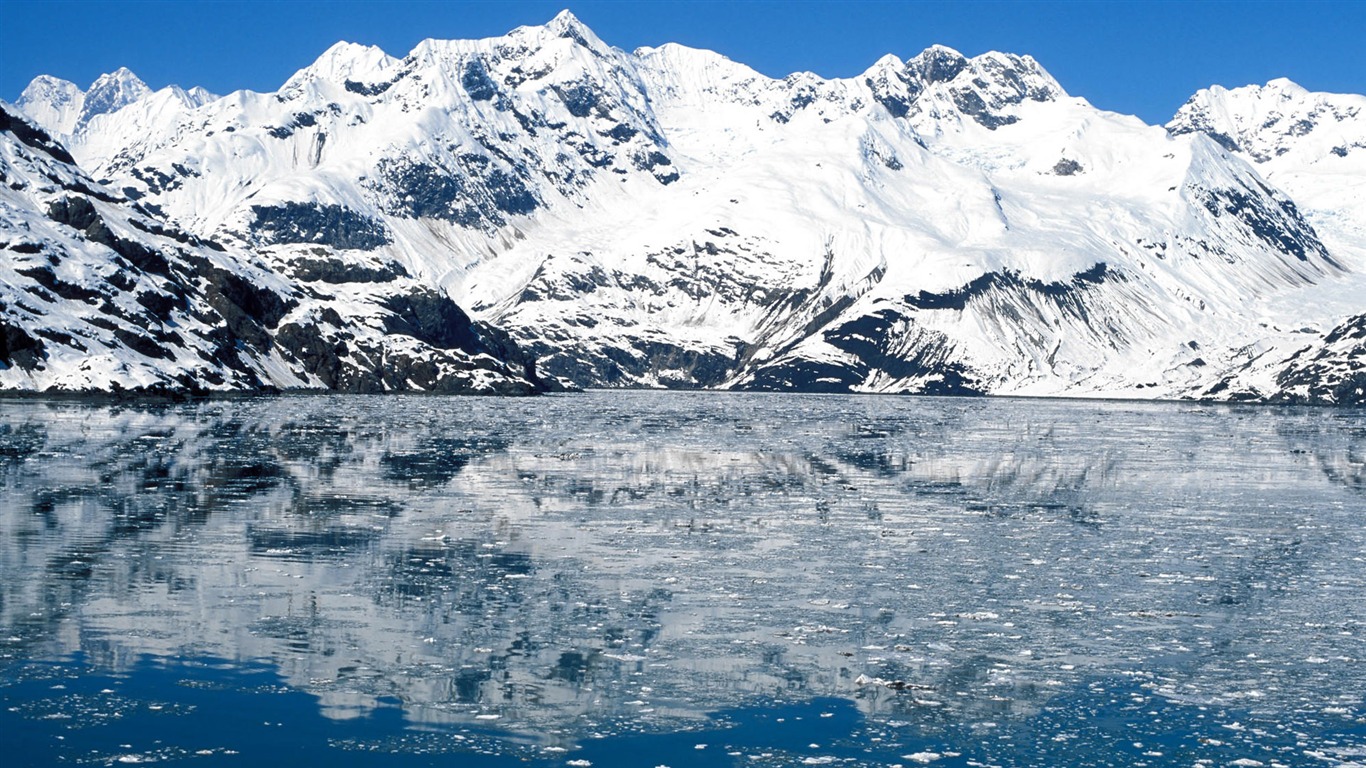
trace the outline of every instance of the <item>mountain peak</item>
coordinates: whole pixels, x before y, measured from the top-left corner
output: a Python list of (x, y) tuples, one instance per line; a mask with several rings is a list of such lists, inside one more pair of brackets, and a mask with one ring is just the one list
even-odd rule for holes
[(84, 124), (97, 115), (106, 114), (116, 111), (153, 92), (146, 84), (126, 67), (121, 67), (113, 72), (102, 75), (91, 85), (85, 95), (84, 103), (77, 124)]
[(894, 70), (903, 70), (907, 64), (894, 54), (888, 53), (881, 57), (870, 67), (864, 72), (865, 76), (870, 74), (889, 69)]
[(1305, 95), (1309, 93), (1306, 89), (1288, 78), (1281, 77), (1273, 79), (1267, 82), (1264, 89), (1280, 93), (1283, 98), (1291, 98)]
[(937, 44), (931, 46), (906, 62), (907, 67), (924, 83), (946, 82), (954, 78), (967, 66), (968, 60), (963, 54), (949, 47)]
[(109, 73), (102, 75), (96, 82), (104, 79), (143, 83), (141, 79), (126, 66), (122, 66)]
[(547, 25), (547, 27), (558, 29), (581, 28), (585, 28), (583, 23), (567, 8), (560, 11)]
[[(1166, 128), (1171, 135), (1202, 133), (1229, 151), (1241, 153), (1255, 162), (1264, 163), (1288, 154), (1296, 158), (1306, 152), (1318, 158), (1345, 157), (1359, 147), (1366, 146), (1366, 135), (1357, 116), (1366, 113), (1366, 96), (1312, 92), (1286, 78), (1276, 78), (1263, 85), (1250, 85), (1229, 89), (1217, 85), (1197, 91), (1177, 112)], [(1308, 142), (1303, 139), (1311, 134), (1319, 138)]]
[(519, 27), (511, 32), (509, 36), (543, 35), (547, 33), (556, 38), (569, 39), (588, 49), (601, 52), (610, 48), (595, 33), (569, 10), (565, 8), (544, 25)]
[(21, 94), (15, 105), (30, 114), (32, 109), (41, 105), (57, 108), (79, 101), (84, 95), (83, 91), (72, 82), (48, 75), (39, 75), (33, 79)]
[(287, 90), (310, 80), (319, 79), (330, 82), (341, 83), (348, 79), (367, 80), (375, 72), (392, 64), (395, 60), (379, 47), (344, 41), (339, 41), (331, 46), (310, 65), (293, 75), (285, 84), (281, 90)]

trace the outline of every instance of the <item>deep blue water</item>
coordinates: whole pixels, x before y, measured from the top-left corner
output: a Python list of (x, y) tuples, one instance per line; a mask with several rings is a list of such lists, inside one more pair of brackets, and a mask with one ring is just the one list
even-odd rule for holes
[(49, 401), (0, 401), (0, 748), (17, 765), (157, 763), (244, 765), (681, 766), (875, 765), (998, 766), (1366, 765), (1366, 411), (1157, 404), (867, 397), (598, 392), (533, 399), (300, 397), (112, 407)]

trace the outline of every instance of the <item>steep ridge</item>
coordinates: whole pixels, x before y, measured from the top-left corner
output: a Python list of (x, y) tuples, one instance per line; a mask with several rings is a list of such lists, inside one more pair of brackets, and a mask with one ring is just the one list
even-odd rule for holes
[(1245, 375), (1227, 377), (1228, 389), (1250, 400), (1269, 395), (1279, 400), (1321, 402), (1360, 402), (1366, 385), (1366, 350), (1361, 341), (1361, 310), (1366, 307), (1366, 95), (1311, 92), (1284, 78), (1231, 90), (1216, 86), (1197, 92), (1166, 126), (1173, 135), (1205, 134), (1228, 151), (1253, 165), (1266, 179), (1292, 196), (1333, 254), (1351, 270), (1308, 291), (1295, 291), (1281, 298), (1285, 315), (1321, 303), (1347, 308), (1353, 315), (1331, 324), (1329, 332), (1297, 347), (1289, 361), (1248, 361)]
[(1366, 95), (1313, 93), (1286, 79), (1275, 79), (1263, 86), (1253, 85), (1230, 90), (1215, 86), (1196, 93), (1166, 126), (1173, 135), (1205, 134), (1233, 154), (1253, 164), (1265, 178), (1291, 195), (1330, 245), (1351, 253), (1361, 264), (1366, 257)]
[(282, 276), (248, 253), (184, 231), (147, 208), (89, 179), (60, 144), (0, 101), (0, 371), (0, 390), (169, 394), (294, 389), (530, 393), (544, 386), (507, 336), (470, 320), (450, 299), (420, 286), (390, 264), (342, 263), (320, 257), (307, 264), (311, 279)]
[[(1302, 212), (1292, 186), (1202, 128), (1164, 130), (1074, 99), (1032, 58), (994, 52), (971, 58), (938, 46), (906, 61), (886, 56), (858, 78), (826, 80), (806, 72), (772, 79), (714, 53), (670, 45), (627, 53), (607, 45), (566, 11), (547, 24), (477, 41), (425, 41), (401, 60), (364, 45), (338, 44), (272, 94), (240, 92), (184, 110), (152, 109), (150, 95), (89, 121), (72, 151), (97, 177), (196, 234), (248, 250), (289, 280), (306, 278), (311, 260), (391, 265), (508, 332), (537, 357), (539, 370), (580, 385), (1246, 399), (1289, 398), (1292, 360), (1328, 355), (1315, 370), (1352, 371), (1353, 353), (1328, 339), (1363, 309), (1357, 286), (1364, 262), (1344, 229), (1325, 228), (1321, 206)], [(1299, 383), (1300, 400), (1343, 403), (1366, 396), (1350, 387)], [(47, 87), (51, 99), (32, 98), (34, 117), (69, 113), (70, 91)], [(1339, 109), (1343, 123), (1359, 127), (1362, 117)], [(1366, 219), (1353, 209), (1340, 213), (1354, 227)]]

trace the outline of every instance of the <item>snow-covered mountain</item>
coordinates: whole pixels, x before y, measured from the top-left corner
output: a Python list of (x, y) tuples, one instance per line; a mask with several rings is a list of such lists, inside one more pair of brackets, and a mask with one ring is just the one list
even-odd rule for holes
[[(389, 264), (509, 333), (535, 353), (541, 370), (580, 385), (1350, 401), (1366, 398), (1357, 328), (1363, 309), (1362, 211), (1309, 191), (1303, 211), (1294, 184), (1317, 151), (1296, 141), (1328, 133), (1283, 131), (1282, 167), (1260, 161), (1263, 146), (1218, 122), (1237, 112), (1198, 95), (1167, 130), (1075, 99), (1031, 58), (993, 52), (971, 58), (939, 46), (904, 61), (889, 55), (856, 78), (827, 80), (805, 72), (774, 80), (711, 52), (671, 45), (626, 52), (608, 46), (566, 11), (547, 24), (479, 41), (425, 41), (401, 60), (369, 47), (339, 43), (271, 95), (243, 91), (203, 103), (160, 108), (150, 93), (70, 129), (92, 94), (36, 80), (22, 102), (28, 114), (70, 140), (73, 155), (96, 177), (200, 237), (230, 244), (290, 280), (309, 282), (313, 262)], [(1334, 136), (1359, 133), (1364, 119), (1349, 103), (1331, 108)], [(1355, 166), (1333, 172), (1362, 183)], [(1265, 102), (1260, 91), (1239, 102)]]
[(1286, 79), (1276, 79), (1263, 86), (1252, 85), (1231, 90), (1216, 86), (1195, 93), (1166, 127), (1175, 135), (1203, 133), (1238, 157), (1254, 165), (1267, 180), (1293, 197), (1329, 247), (1355, 260), (1354, 267), (1366, 266), (1366, 95), (1312, 93)]
[[(155, 92), (127, 68), (120, 68), (114, 72), (101, 76), (85, 92), (73, 83), (49, 76), (35, 77), (15, 104), (64, 146), (107, 145), (112, 141), (129, 141), (137, 137), (127, 129), (150, 128), (172, 122), (179, 112), (196, 108), (220, 97), (197, 86), (188, 90), (172, 85)], [(101, 119), (116, 112), (123, 112), (116, 121)]]
[(471, 321), (450, 299), (418, 284), (393, 265), (372, 261), (340, 262), (319, 256), (308, 263), (309, 278), (285, 277), (247, 252), (190, 234), (140, 205), (88, 178), (59, 144), (0, 101), (0, 331), (0, 390), (141, 392), (146, 393), (328, 389), (346, 391), (426, 390), (448, 392), (527, 393), (542, 387), (530, 364), (505, 335)]

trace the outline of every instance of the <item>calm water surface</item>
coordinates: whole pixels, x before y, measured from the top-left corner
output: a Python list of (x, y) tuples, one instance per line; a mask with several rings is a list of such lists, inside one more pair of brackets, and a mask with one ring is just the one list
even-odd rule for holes
[(1366, 766), (1366, 411), (1011, 400), (602, 392), (531, 399), (303, 397), (108, 407), (71, 402), (0, 401), (0, 747), (11, 765), (165, 762), (195, 765), (722, 766)]

